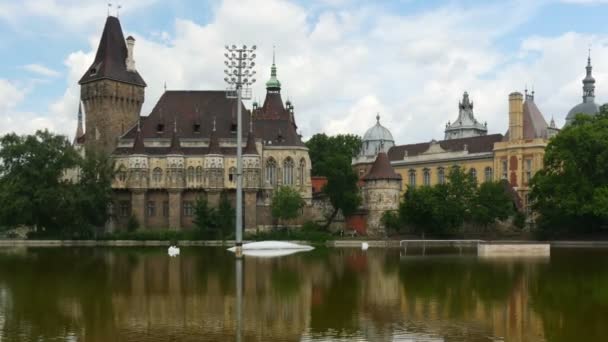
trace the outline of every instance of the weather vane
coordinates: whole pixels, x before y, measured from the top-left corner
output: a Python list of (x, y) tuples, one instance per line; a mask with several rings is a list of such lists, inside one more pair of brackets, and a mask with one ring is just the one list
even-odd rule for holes
[(117, 19), (119, 16), (119, 12), (122, 7), (121, 5), (117, 5)]
[(112, 3), (108, 3), (107, 6), (108, 6), (107, 15), (108, 16), (110, 16), (110, 8), (112, 7)]

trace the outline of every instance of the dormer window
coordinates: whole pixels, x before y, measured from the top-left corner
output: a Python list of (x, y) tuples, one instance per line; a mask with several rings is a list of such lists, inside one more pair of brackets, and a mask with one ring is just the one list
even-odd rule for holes
[(160, 123), (157, 126), (157, 133), (163, 133), (164, 131), (164, 124)]
[(90, 76), (95, 76), (97, 73), (97, 69), (94, 67), (90, 69)]
[(197, 123), (196, 122), (193, 126), (193, 129), (194, 133), (200, 133), (201, 131), (201, 125)]
[(236, 134), (237, 128), (237, 124), (233, 123), (231, 125), (231, 133)]

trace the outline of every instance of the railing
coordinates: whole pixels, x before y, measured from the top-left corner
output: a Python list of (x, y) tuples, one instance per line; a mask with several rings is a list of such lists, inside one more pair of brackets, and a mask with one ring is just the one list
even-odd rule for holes
[(477, 244), (486, 242), (485, 240), (473, 239), (466, 239), (456, 240), (452, 239), (452, 240), (447, 239), (443, 240), (437, 240), (433, 239), (429, 240), (425, 239), (417, 239), (413, 240), (400, 240), (399, 245), (401, 248), (405, 242), (406, 248), (408, 243), (416, 243), (420, 244), (425, 245), (428, 243), (430, 244), (441, 243), (445, 243), (449, 245), (454, 244), (469, 244), (473, 243)]

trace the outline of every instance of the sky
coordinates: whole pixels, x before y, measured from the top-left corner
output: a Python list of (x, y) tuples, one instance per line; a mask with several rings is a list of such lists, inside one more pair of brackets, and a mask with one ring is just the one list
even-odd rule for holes
[[(147, 83), (142, 115), (147, 116), (164, 90), (200, 90), (223, 89), (224, 44), (254, 44), (258, 47), (256, 60), (257, 82), (253, 88), (254, 99), (263, 100), (265, 93), (264, 83), (269, 77), (274, 45), (283, 98), (293, 101), (297, 125), (305, 139), (321, 131), (328, 134), (349, 133), (363, 135), (375, 122), (378, 112), (382, 124), (391, 130), (397, 145), (442, 139), (446, 123), (457, 119), (459, 102), (465, 90), (470, 94), (476, 118), (487, 123), (489, 133), (504, 133), (508, 127), (508, 93), (535, 89), (535, 100), (548, 122), (553, 118), (560, 128), (569, 109), (582, 101), (582, 84), (589, 47), (596, 81), (596, 103), (608, 103), (608, 0), (445, 1), (427, 0), (364, 1), (354, 0), (217, 0), (202, 1), (121, 0), (109, 7), (110, 15), (119, 16), (125, 36), (134, 35), (136, 68)], [(26, 134), (45, 129), (72, 137), (75, 132), (79, 93), (78, 80), (92, 63), (108, 12), (107, 0), (0, 0), (0, 134), (11, 132)]]

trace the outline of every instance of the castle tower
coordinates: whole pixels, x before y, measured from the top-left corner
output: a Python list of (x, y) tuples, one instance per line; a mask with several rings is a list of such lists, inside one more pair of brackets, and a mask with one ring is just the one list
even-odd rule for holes
[(144, 101), (144, 90), (146, 84), (135, 68), (133, 53), (135, 39), (130, 36), (125, 41), (119, 19), (108, 15), (94, 61), (79, 81), (81, 88), (81, 100), (85, 107), (86, 117), (85, 127), (86, 131), (86, 148), (111, 153), (115, 148), (119, 137), (136, 124), (139, 118), (141, 107)]
[(382, 222), (382, 218), (385, 212), (397, 210), (399, 206), (399, 201), (401, 190), (402, 179), (400, 175), (395, 172), (391, 165), (386, 152), (382, 151), (377, 155), (376, 159), (369, 172), (363, 179), (365, 183), (364, 188), (364, 207), (368, 210), (367, 223), (368, 235), (375, 236), (384, 236), (387, 232)]
[(182, 193), (185, 181), (184, 176), (184, 172), (185, 158), (179, 141), (177, 129), (177, 121), (175, 118), (170, 148), (167, 154), (167, 187), (169, 198), (169, 227), (173, 229), (179, 229), (181, 226), (181, 211)]
[(518, 141), (523, 139), (523, 97), (521, 93), (518, 92), (514, 92), (509, 95), (509, 141)]
[(140, 127), (139, 120), (137, 123), (137, 131), (133, 146), (129, 155), (128, 164), (128, 186), (131, 191), (131, 209), (132, 213), (137, 219), (141, 226), (145, 228), (145, 208), (146, 198), (145, 194), (148, 187), (148, 156), (145, 150), (142, 133)]

